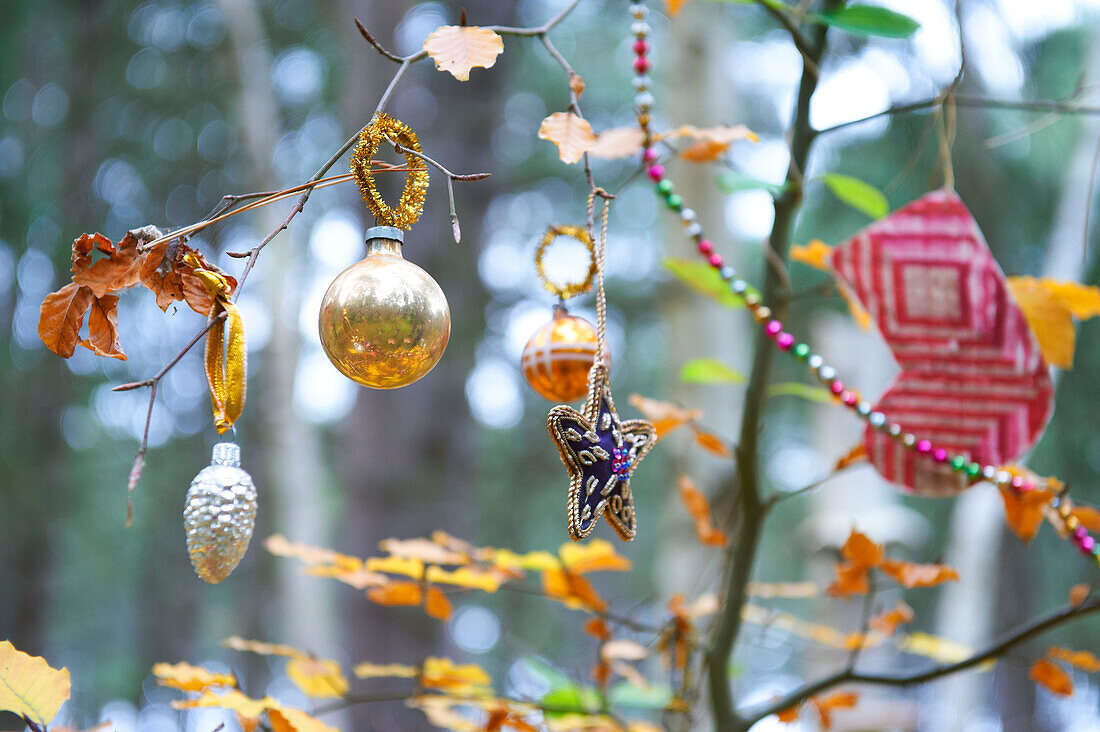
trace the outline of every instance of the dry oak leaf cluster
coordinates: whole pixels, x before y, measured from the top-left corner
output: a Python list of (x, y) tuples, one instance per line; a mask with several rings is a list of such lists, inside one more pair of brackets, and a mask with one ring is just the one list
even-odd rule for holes
[(42, 657), (32, 656), (17, 649), (7, 640), (0, 642), (0, 711), (9, 711), (43, 729), (53, 720), (61, 706), (70, 697), (71, 687), (70, 675), (66, 667), (58, 670), (51, 667)]
[[(38, 330), (41, 340), (51, 351), (64, 358), (72, 357), (78, 344), (100, 356), (127, 360), (118, 342), (118, 292), (135, 285), (143, 286), (155, 294), (158, 306), (165, 311), (173, 302), (184, 301), (197, 313), (207, 316), (214, 303), (204, 284), (182, 260), (188, 254), (194, 254), (203, 267), (224, 276), (232, 288), (236, 288), (236, 280), (205, 260), (201, 254), (176, 240), (164, 241), (149, 249), (143, 246), (162, 236), (153, 226), (129, 231), (117, 244), (101, 234), (83, 234), (73, 242), (71, 257), (72, 281), (57, 291), (47, 295), (42, 304)], [(81, 335), (87, 315), (88, 337)]]
[(878, 570), (892, 578), (900, 585), (906, 588), (928, 587), (959, 579), (957, 572), (949, 566), (937, 564), (921, 564), (885, 558), (884, 548), (853, 528), (849, 537), (841, 549), (841, 555), (844, 561), (835, 566), (836, 579), (826, 590), (830, 596), (843, 597), (858, 594), (866, 594), (869, 590), (869, 574), (871, 570)]
[(436, 29), (427, 37), (422, 48), (436, 64), (437, 69), (451, 73), (457, 80), (468, 81), (471, 69), (475, 67), (488, 68), (494, 65), (497, 57), (503, 52), (503, 40), (497, 33), (487, 28), (472, 26), (460, 26), (446, 25)]

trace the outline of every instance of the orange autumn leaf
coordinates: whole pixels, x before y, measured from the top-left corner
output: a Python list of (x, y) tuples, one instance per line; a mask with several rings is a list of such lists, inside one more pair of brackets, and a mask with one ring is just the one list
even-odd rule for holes
[(866, 594), (869, 590), (868, 574), (869, 568), (865, 566), (848, 563), (839, 563), (833, 568), (837, 579), (826, 588), (826, 594), (835, 597), (845, 597), (855, 594)]
[(1100, 671), (1100, 659), (1094, 654), (1088, 651), (1072, 651), (1068, 649), (1060, 647), (1050, 647), (1047, 652), (1048, 657), (1062, 661), (1087, 673), (1095, 673)]
[(268, 707), (268, 719), (273, 732), (339, 732), (339, 730), (324, 723), (301, 710), (277, 705)]
[(422, 601), (421, 585), (415, 582), (394, 582), (383, 586), (370, 588), (366, 594), (371, 601), (384, 606), (419, 606)]
[(839, 459), (834, 467), (834, 471), (843, 470), (855, 464), (867, 461), (869, 457), (863, 442), (854, 447), (847, 453)]
[(445, 25), (434, 30), (424, 41), (423, 49), (435, 63), (437, 69), (451, 73), (457, 80), (468, 81), (471, 69), (475, 67), (488, 68), (494, 65), (498, 56), (503, 52), (503, 42), (501, 37), (491, 29), (474, 26), (461, 26)]
[(866, 330), (870, 328), (872, 320), (870, 313), (863, 307), (859, 300), (847, 285), (838, 280), (837, 282), (838, 290), (845, 301), (853, 319), (861, 329)]
[(199, 252), (185, 245), (178, 244), (173, 248), (173, 241), (165, 241), (144, 253), (139, 273), (140, 282), (156, 295), (157, 304), (163, 311), (175, 301), (184, 301), (195, 312), (204, 316), (208, 315), (215, 302), (201, 279), (194, 274), (194, 270), (183, 261), (191, 254), (197, 261), (200, 268), (211, 271), (225, 278), (232, 293), (237, 287), (236, 279), (205, 259)]
[(854, 566), (875, 567), (882, 563), (884, 559), (884, 551), (882, 545), (876, 544), (863, 534), (853, 528), (841, 551), (842, 557)]
[(42, 657), (33, 656), (18, 650), (8, 641), (1, 641), (0, 646), (0, 711), (8, 711), (25, 718), (44, 729), (53, 720), (61, 706), (70, 696), (72, 683), (67, 668), (55, 669)]
[(561, 601), (568, 607), (575, 609), (589, 609), (602, 612), (607, 610), (607, 604), (599, 597), (591, 583), (585, 578), (572, 572), (568, 572), (556, 569), (549, 569), (542, 572), (542, 585), (544, 593), (551, 598)]
[(789, 255), (792, 261), (802, 263), (822, 271), (830, 272), (829, 260), (834, 249), (819, 239), (815, 239), (804, 245), (796, 244), (790, 248)]
[(1070, 514), (1075, 517), (1081, 525), (1091, 532), (1100, 532), (1100, 510), (1091, 506), (1083, 506), (1079, 505), (1074, 507)]
[(678, 14), (687, 0), (665, 0), (665, 2), (668, 16), (673, 17)]
[(1023, 542), (1028, 543), (1036, 534), (1044, 519), (1045, 510), (1053, 496), (1048, 490), (1038, 489), (1020, 493), (1009, 487), (1003, 486), (999, 489), (1004, 503), (1006, 523), (1011, 529)]
[(713, 546), (726, 546), (729, 538), (713, 524), (709, 503), (706, 497), (685, 474), (678, 479), (678, 484), (681, 500), (695, 523), (695, 529), (698, 540), (704, 545)]
[(1100, 288), (1082, 285), (1075, 282), (1062, 282), (1046, 278), (1040, 279), (1025, 277), (1008, 277), (1008, 282), (1014, 296), (1039, 343), (1043, 355), (1050, 364), (1067, 369), (1073, 366), (1076, 334), (1075, 319), (1086, 319), (1100, 315)]
[(682, 150), (679, 154), (682, 159), (695, 163), (707, 163), (716, 161), (724, 155), (729, 149), (730, 143), (707, 138), (702, 138)]
[(62, 358), (69, 358), (74, 354), (76, 345), (81, 342), (79, 333), (83, 325), (85, 315), (96, 299), (90, 288), (71, 283), (46, 296), (41, 306), (38, 334), (47, 348)]
[(442, 657), (429, 657), (423, 662), (420, 681), (423, 686), (431, 688), (457, 690), (455, 689), (468, 690), (480, 687), (487, 687), (491, 685), (491, 678), (487, 672), (476, 664), (456, 664), (448, 658)]
[(575, 574), (580, 574), (596, 571), (629, 571), (632, 567), (631, 562), (617, 552), (614, 545), (604, 539), (593, 539), (584, 543), (565, 543), (559, 549), (560, 560), (568, 570)]
[(559, 159), (568, 164), (573, 164), (579, 161), (585, 153), (595, 145), (596, 138), (588, 121), (571, 112), (556, 112), (545, 118), (540, 125), (538, 132), (538, 137), (553, 142), (558, 148)]
[(870, 627), (881, 632), (889, 635), (894, 633), (899, 625), (911, 622), (914, 617), (914, 612), (912, 608), (904, 602), (899, 600), (896, 606), (891, 610), (878, 615), (874, 617), (870, 620)]
[(930, 564), (920, 564), (895, 560), (886, 560), (880, 566), (881, 570), (893, 578), (901, 585), (907, 588), (929, 587), (938, 585), (944, 582), (958, 580), (959, 576), (956, 570), (946, 565)]
[(1076, 607), (1083, 603), (1088, 597), (1091, 592), (1089, 585), (1081, 583), (1083, 584), (1077, 584), (1072, 587), (1069, 594), (1069, 602), (1072, 607)]
[(451, 550), (431, 540), (424, 538), (401, 539), (389, 538), (379, 542), (379, 548), (388, 554), (407, 559), (417, 559), (426, 564), (441, 565), (463, 565), (469, 563), (470, 559), (469, 555), (465, 553)]
[(277, 703), (269, 696), (259, 700), (253, 699), (235, 689), (223, 690), (216, 692), (210, 689), (205, 689), (199, 697), (189, 699), (172, 701), (170, 705), (173, 709), (179, 710), (201, 708), (221, 708), (230, 710), (238, 713), (243, 720), (258, 720), (270, 706)]
[(653, 424), (656, 430), (658, 441), (670, 432), (678, 428), (701, 418), (703, 414), (701, 410), (697, 409), (688, 410), (671, 403), (634, 394), (629, 397), (629, 403), (641, 412), (645, 418)]
[(823, 729), (831, 729), (832, 725), (832, 711), (837, 709), (846, 708), (854, 708), (858, 701), (858, 694), (854, 692), (838, 692), (826, 697), (811, 697), (811, 701), (817, 710), (821, 720), (821, 725)]
[(424, 605), (425, 611), (428, 615), (437, 619), (445, 621), (449, 619), (453, 611), (453, 605), (446, 596), (437, 587), (428, 587), (425, 598)]
[(604, 620), (600, 617), (594, 617), (587, 620), (583, 627), (584, 632), (602, 641), (610, 640), (611, 635), (610, 631)]
[(601, 159), (618, 159), (632, 157), (641, 154), (644, 140), (644, 134), (640, 127), (633, 126), (608, 129), (596, 135), (595, 144), (588, 150), (591, 156)]
[(794, 705), (796, 706), (789, 707), (777, 713), (777, 721), (784, 723), (793, 723), (799, 719), (801, 710), (800, 705)]
[(720, 438), (712, 433), (706, 431), (692, 425), (692, 429), (696, 443), (712, 454), (724, 458), (732, 457), (732, 452), (728, 445)]
[(1030, 669), (1029, 676), (1035, 682), (1057, 695), (1068, 696), (1073, 694), (1074, 688), (1070, 676), (1059, 666), (1045, 657), (1034, 662)]
[(232, 674), (216, 673), (199, 666), (195, 666), (185, 662), (174, 664), (158, 663), (153, 666), (152, 673), (157, 679), (159, 685), (191, 692), (200, 692), (209, 687), (235, 687), (237, 683), (236, 679)]

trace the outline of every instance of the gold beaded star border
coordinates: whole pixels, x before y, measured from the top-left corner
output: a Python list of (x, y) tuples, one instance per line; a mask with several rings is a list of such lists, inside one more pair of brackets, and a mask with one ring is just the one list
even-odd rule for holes
[[(371, 123), (361, 132), (350, 162), (350, 168), (355, 177), (364, 203), (374, 215), (378, 224), (407, 230), (420, 218), (429, 182), (429, 174), (425, 162), (412, 153), (420, 153), (421, 149), (417, 136), (406, 124), (384, 113), (379, 113)], [(407, 176), (400, 200), (396, 208), (389, 207), (378, 192), (370, 164), (383, 141), (388, 139), (394, 141), (405, 149)]]
[(557, 405), (550, 410), (547, 421), (549, 432), (570, 475), (570, 485), (567, 502), (567, 522), (571, 540), (580, 541), (593, 532), (601, 512), (624, 541), (630, 541), (636, 537), (636, 513), (630, 482), (633, 471), (656, 442), (655, 426), (645, 420), (620, 420), (615, 409), (608, 380), (607, 367), (598, 361), (589, 372), (589, 394), (581, 412), (566, 405)]

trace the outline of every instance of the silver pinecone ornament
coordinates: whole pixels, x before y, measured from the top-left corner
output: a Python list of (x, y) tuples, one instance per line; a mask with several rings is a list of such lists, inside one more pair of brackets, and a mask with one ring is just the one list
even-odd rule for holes
[(192, 481), (186, 497), (184, 516), (187, 544), (191, 562), (199, 577), (211, 584), (219, 583), (228, 576), (244, 556), (252, 536), (257, 508), (256, 491), (251, 476), (240, 467), (240, 448), (236, 443), (222, 442), (213, 447), (211, 465), (203, 469)]

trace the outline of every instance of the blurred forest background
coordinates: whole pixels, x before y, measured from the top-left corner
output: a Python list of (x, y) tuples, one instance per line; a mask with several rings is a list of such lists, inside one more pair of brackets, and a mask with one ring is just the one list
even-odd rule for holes
[[(75, 696), (63, 712), (80, 725), (109, 717), (119, 730), (176, 730), (182, 718), (148, 676), (154, 661), (183, 659), (234, 668), (260, 690), (303, 704), (299, 691), (256, 660), (222, 650), (220, 640), (233, 634), (298, 645), (343, 662), (412, 662), (430, 653), (476, 660), (517, 694), (539, 694), (549, 666), (586, 679), (592, 641), (579, 633), (580, 615), (512, 592), (456, 600), (456, 614), (443, 626), (415, 609), (383, 608), (254, 547), (227, 583), (208, 587), (191, 574), (181, 522), (184, 491), (215, 440), (199, 355), (193, 353), (161, 384), (132, 528), (124, 529), (127, 474), (143, 428), (146, 394), (109, 389), (154, 374), (195, 332), (202, 320), (182, 306), (162, 314), (145, 291), (122, 297), (120, 318), (125, 364), (81, 350), (66, 362), (47, 352), (36, 334), (41, 299), (66, 279), (72, 238), (96, 230), (114, 239), (145, 223), (171, 228), (196, 221), (225, 195), (302, 183), (368, 117), (394, 68), (362, 40), (351, 19), (359, 17), (387, 47), (405, 55), (465, 6), (471, 24), (539, 25), (565, 4), (560, 0), (195, 0), (110, 3), (0, 0), (0, 555), (0, 636), (72, 670)], [(584, 177), (535, 136), (541, 118), (569, 104), (563, 74), (538, 43), (509, 37), (495, 67), (462, 84), (424, 63), (414, 66), (393, 97), (392, 113), (416, 129), (427, 152), (455, 172), (491, 171), (488, 181), (456, 184), (463, 243), (451, 243), (446, 196), (437, 177), (423, 219), (406, 236), (405, 256), (433, 273), (449, 297), (454, 325), (449, 350), (430, 376), (398, 392), (365, 391), (338, 375), (318, 347), (315, 313), (332, 276), (359, 258), (367, 215), (351, 183), (321, 191), (264, 254), (242, 297), (252, 367), (248, 405), (236, 435), (261, 494), (257, 538), (274, 534), (365, 556), (385, 537), (423, 536), (438, 528), (476, 543), (522, 550), (554, 548), (564, 540), (565, 474), (545, 431), (546, 404), (526, 386), (518, 367), (522, 345), (551, 314), (552, 298), (537, 285), (531, 251), (547, 223), (584, 220)], [(981, 487), (954, 501), (906, 498), (862, 467), (807, 500), (786, 502), (770, 526), (756, 571), (760, 580), (821, 580), (851, 524), (922, 557), (939, 546), (964, 579), (958, 586), (917, 596), (919, 627), (971, 645), (1064, 599), (1064, 588), (1090, 571), (1048, 528), (1027, 549), (1005, 532), (997, 492)], [(1044, 275), (1096, 284), (1091, 182), (1100, 142), (1100, 118), (958, 107), (955, 180), (1006, 273)], [(684, 360), (710, 355), (747, 370), (749, 319), (690, 292), (669, 278), (661, 259), (689, 255), (687, 242), (646, 185), (623, 187), (636, 165), (596, 162), (596, 181), (621, 195), (613, 210), (607, 263), (615, 389), (625, 416), (631, 392), (704, 407), (707, 428), (734, 435), (742, 387), (684, 385), (677, 375)], [(654, 11), (657, 124), (748, 124), (762, 139), (734, 145), (728, 165), (761, 180), (779, 182), (788, 165), (784, 140), (801, 63), (786, 34), (750, 4), (690, 2), (674, 22)], [(968, 66), (962, 91), (1005, 99), (1100, 99), (1100, 3), (1082, 0), (967, 0), (961, 11)], [(640, 617), (663, 608), (672, 594), (714, 588), (721, 556), (698, 546), (675, 490), (675, 475), (686, 471), (704, 487), (724, 476), (729, 464), (688, 450), (688, 438), (677, 434), (659, 445), (633, 483), (639, 507), (639, 540), (622, 548), (636, 571), (598, 581), (612, 607)], [(906, 42), (834, 34), (811, 121), (822, 128), (936, 94), (958, 71), (958, 35), (952, 3), (891, 1), (923, 26)], [(1099, 730), (1100, 691), (1082, 677), (1075, 697), (1059, 702), (1027, 680), (1027, 662), (1010, 659), (993, 670), (911, 691), (881, 691), (858, 709), (863, 729)], [(943, 183), (929, 111), (853, 125), (821, 139), (808, 171), (854, 174), (885, 191), (894, 208)], [(1100, 321), (1080, 326), (1076, 370), (1059, 375), (1055, 417), (1029, 464), (1064, 479), (1083, 501), (1100, 502)], [(582, 105), (597, 131), (632, 121), (627, 0), (585, 1), (551, 36), (588, 84)], [(794, 489), (820, 478), (859, 438), (860, 426), (849, 414), (789, 396), (775, 396), (765, 424), (766, 476), (774, 488)], [(764, 189), (724, 193), (716, 182), (723, 168), (680, 163), (673, 176), (707, 229), (751, 279), (759, 279), (773, 209)], [(790, 322), (870, 396), (880, 393), (895, 370), (886, 347), (851, 321), (839, 297), (800, 301)], [(830, 659), (826, 651), (776, 628), (753, 627), (737, 653), (747, 700), (766, 701)], [(213, 227), (191, 243), (232, 273), (241, 266), (223, 252), (248, 249), (284, 216), (277, 206)], [(795, 239), (840, 242), (867, 221), (817, 187), (811, 188)], [(419, 714), (391, 703), (354, 711), (348, 728), (390, 730), (426, 727)], [(822, 599), (773, 604), (842, 627), (856, 609)], [(1077, 648), (1100, 646), (1096, 622), (1059, 631)], [(822, 274), (794, 264), (796, 287), (825, 281)], [(784, 362), (774, 380), (802, 378)]]

